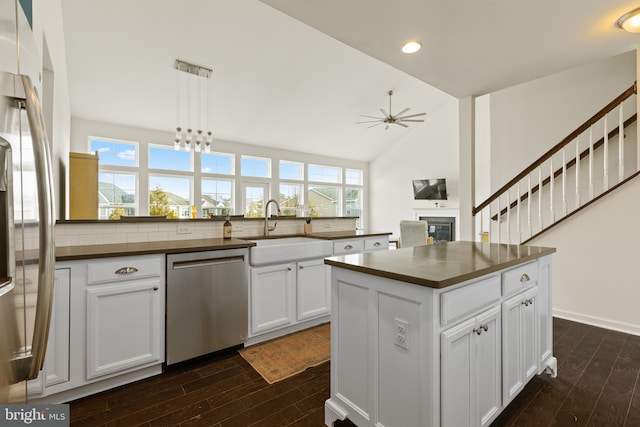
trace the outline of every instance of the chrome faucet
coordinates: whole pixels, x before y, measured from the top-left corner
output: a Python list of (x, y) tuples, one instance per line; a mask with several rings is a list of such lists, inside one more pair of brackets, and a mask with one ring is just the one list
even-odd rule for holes
[(269, 227), (268, 220), (269, 205), (272, 203), (275, 203), (277, 209), (277, 213), (279, 216), (281, 212), (279, 204), (275, 199), (270, 199), (266, 204), (264, 209), (265, 217), (264, 236), (267, 237), (269, 236), (269, 232), (275, 230), (277, 225), (277, 221), (272, 227)]

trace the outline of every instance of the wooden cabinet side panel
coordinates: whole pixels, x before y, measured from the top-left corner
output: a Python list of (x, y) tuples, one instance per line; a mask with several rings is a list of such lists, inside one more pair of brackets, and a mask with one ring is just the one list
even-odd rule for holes
[(70, 153), (69, 166), (69, 219), (98, 219), (98, 156), (80, 153)]

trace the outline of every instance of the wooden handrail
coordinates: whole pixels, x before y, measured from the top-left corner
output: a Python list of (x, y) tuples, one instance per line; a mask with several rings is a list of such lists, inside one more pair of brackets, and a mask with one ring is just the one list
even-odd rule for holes
[[(637, 114), (634, 114), (623, 123), (623, 129), (626, 128), (637, 120)], [(593, 148), (594, 152), (604, 144), (604, 136), (594, 143)], [(589, 156), (590, 152), (589, 147), (579, 154), (580, 161)], [(619, 132), (619, 128), (617, 127), (608, 133), (608, 139), (613, 139)], [(563, 171), (563, 167), (561, 167), (554, 171), (553, 178), (555, 179), (562, 175)], [(566, 168), (567, 170), (576, 165), (576, 157), (566, 163)], [(519, 196), (520, 203), (521, 203), (528, 199), (528, 191)], [(543, 187), (549, 184), (551, 180), (551, 177), (546, 177), (542, 182)], [(539, 184), (538, 184), (531, 188), (531, 195), (535, 194), (539, 189)], [(517, 206), (518, 202), (518, 198), (516, 200), (510, 203), (509, 208), (513, 208)], [(500, 210), (500, 216), (504, 215), (507, 211), (507, 207)], [(498, 216), (497, 213), (491, 217), (492, 220), (496, 220)]]
[(528, 167), (494, 193), (477, 207), (472, 208), (472, 216), (476, 215), (494, 201), (506, 191), (524, 178), (542, 164), (588, 129), (600, 119), (628, 98), (637, 93), (637, 82), (633, 82), (635, 83), (627, 89), (621, 94), (600, 110), (539, 158)]

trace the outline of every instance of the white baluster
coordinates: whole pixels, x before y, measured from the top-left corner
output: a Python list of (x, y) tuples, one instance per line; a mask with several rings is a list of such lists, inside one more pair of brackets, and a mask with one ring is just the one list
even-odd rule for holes
[(516, 189), (517, 190), (516, 209), (516, 222), (517, 240), (519, 244), (522, 241), (521, 236), (521, 226), (520, 222), (521, 218), (520, 213), (520, 182), (518, 182)]
[(589, 189), (589, 200), (592, 200), (594, 196), (593, 170), (593, 126), (591, 126), (589, 130), (589, 159), (588, 163)]
[(550, 214), (550, 225), (554, 223), (555, 222), (554, 203), (554, 176), (553, 161), (553, 157), (551, 157), (550, 160), (550, 196), (549, 194), (550, 202), (550, 208), (549, 206)]
[(541, 232), (543, 228), (542, 211), (542, 166), (539, 166), (538, 169), (538, 216), (539, 222), (540, 230)]
[(500, 201), (500, 197), (498, 197), (497, 200), (497, 243), (501, 243), (501, 214)]
[(575, 161), (576, 159), (575, 168), (575, 187), (576, 199), (575, 206), (576, 210), (581, 204), (580, 185), (579, 179), (580, 177), (580, 163), (579, 138), (576, 138), (576, 156)]
[(604, 120), (603, 150), (603, 191), (607, 191), (609, 187), (609, 181), (608, 176), (609, 172), (608, 163), (609, 152), (608, 145), (608, 117), (605, 113)]
[(506, 210), (507, 208), (506, 215), (507, 215), (506, 220), (507, 227), (506, 230), (506, 239), (508, 244), (511, 244), (511, 232), (510, 221), (511, 211), (510, 192), (510, 188), (507, 192), (507, 201)]
[(619, 119), (619, 139), (618, 137), (619, 143), (619, 148), (618, 169), (618, 181), (621, 182), (624, 178), (624, 122), (623, 105), (621, 102), (620, 106)]
[(533, 234), (531, 216), (532, 195), (531, 184), (531, 174), (527, 175), (528, 182), (527, 187), (528, 185), (527, 209), (527, 223), (529, 230), (530, 236), (534, 235)]
[(563, 216), (567, 216), (567, 206), (566, 185), (566, 175), (567, 171), (566, 166), (566, 146), (564, 146), (562, 152), (562, 198), (563, 212)]

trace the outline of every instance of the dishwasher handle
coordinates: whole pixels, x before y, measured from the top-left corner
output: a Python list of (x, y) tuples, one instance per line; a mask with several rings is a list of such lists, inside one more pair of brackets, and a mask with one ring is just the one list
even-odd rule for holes
[(191, 268), (210, 266), (214, 266), (228, 264), (240, 263), (244, 262), (244, 256), (234, 256), (230, 257), (214, 258), (198, 260), (182, 261), (173, 262), (172, 267), (173, 270), (177, 270)]

